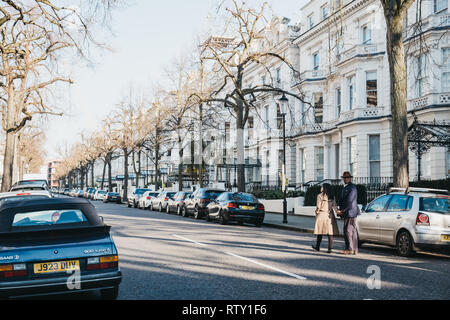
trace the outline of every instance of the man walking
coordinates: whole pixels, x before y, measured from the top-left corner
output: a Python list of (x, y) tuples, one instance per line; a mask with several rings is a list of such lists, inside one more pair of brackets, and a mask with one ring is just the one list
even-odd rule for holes
[(358, 250), (358, 238), (356, 224), (356, 219), (360, 212), (359, 208), (357, 204), (357, 189), (355, 185), (351, 182), (352, 176), (350, 172), (347, 171), (343, 173), (342, 177), (344, 184), (339, 205), (340, 210), (336, 213), (344, 218), (344, 229), (345, 249), (342, 254), (348, 255), (353, 254), (353, 255), (357, 254)]

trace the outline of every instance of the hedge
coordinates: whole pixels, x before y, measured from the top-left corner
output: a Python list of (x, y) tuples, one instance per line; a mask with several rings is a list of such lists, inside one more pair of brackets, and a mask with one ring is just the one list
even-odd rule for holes
[[(273, 190), (269, 191), (256, 191), (251, 193), (257, 198), (260, 199), (270, 200), (283, 199), (284, 194), (282, 190)], [(305, 193), (302, 191), (288, 191), (287, 194), (287, 198), (291, 198), (305, 196)]]
[[(317, 197), (320, 192), (321, 185), (316, 185), (308, 188), (305, 195), (305, 199), (304, 206), (316, 206)], [(358, 194), (358, 198), (357, 200), (358, 204), (366, 205), (367, 199), (367, 191), (364, 185), (357, 184), (356, 186)], [(343, 187), (343, 185), (331, 185), (331, 190), (335, 197), (337, 203), (339, 203)]]
[(441, 180), (427, 180), (410, 182), (410, 186), (413, 187), (427, 188), (448, 190), (450, 193), (450, 179), (443, 179)]

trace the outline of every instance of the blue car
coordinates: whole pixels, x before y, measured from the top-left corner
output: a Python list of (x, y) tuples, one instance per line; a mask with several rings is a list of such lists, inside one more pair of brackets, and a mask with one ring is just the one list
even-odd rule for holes
[(55, 198), (49, 199), (24, 200), (19, 202), (4, 203), (0, 208), (0, 298), (15, 297), (96, 290), (100, 289), (102, 299), (117, 299), (122, 276), (118, 263), (118, 253), (110, 233), (110, 226), (104, 224), (102, 219), (97, 213), (93, 205), (85, 199), (69, 198)]

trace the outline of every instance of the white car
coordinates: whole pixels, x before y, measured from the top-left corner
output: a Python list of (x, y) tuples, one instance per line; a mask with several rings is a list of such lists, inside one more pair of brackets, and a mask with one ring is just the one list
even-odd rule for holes
[(357, 219), (357, 224), (359, 243), (376, 243), (396, 247), (398, 254), (402, 256), (410, 256), (418, 249), (437, 249), (450, 248), (450, 198), (448, 190), (441, 190), (417, 188), (391, 188), (387, 194), (379, 197), (363, 208), (361, 214)]
[(24, 200), (32, 198), (32, 199), (41, 198), (53, 198), (52, 194), (48, 191), (44, 190), (29, 190), (27, 191), (20, 191), (8, 192), (0, 193), (0, 206), (5, 203), (7, 202)]
[(159, 193), (157, 192), (151, 191), (147, 191), (139, 198), (138, 203), (138, 208), (146, 210), (147, 209), (148, 209), (151, 203), (152, 199), (158, 197)]
[(97, 190), (94, 195), (93, 198), (93, 200), (100, 200), (102, 201), (105, 197), (107, 193), (106, 191), (101, 190)]

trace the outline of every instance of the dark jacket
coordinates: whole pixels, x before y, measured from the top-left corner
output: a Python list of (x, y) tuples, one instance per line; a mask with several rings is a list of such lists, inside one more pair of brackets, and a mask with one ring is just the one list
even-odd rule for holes
[(350, 182), (342, 191), (341, 197), (339, 205), (340, 206), (340, 210), (343, 212), (342, 217), (345, 218), (352, 218), (357, 217), (360, 213), (359, 206), (358, 208), (357, 201), (357, 189), (355, 185), (354, 184)]

